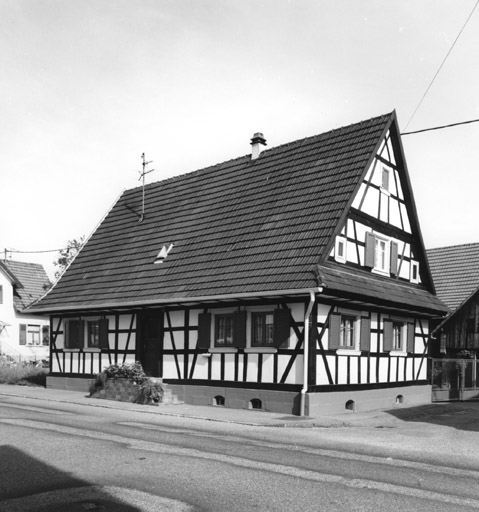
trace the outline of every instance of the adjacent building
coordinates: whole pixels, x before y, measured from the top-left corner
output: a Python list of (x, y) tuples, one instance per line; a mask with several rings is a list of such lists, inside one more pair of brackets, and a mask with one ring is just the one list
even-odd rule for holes
[(46, 293), (51, 285), (47, 275), (42, 265), (10, 260), (0, 261), (0, 356), (9, 361), (39, 361), (48, 359), (49, 355), (50, 323), (48, 316), (35, 314), (26, 311), (27, 307)]

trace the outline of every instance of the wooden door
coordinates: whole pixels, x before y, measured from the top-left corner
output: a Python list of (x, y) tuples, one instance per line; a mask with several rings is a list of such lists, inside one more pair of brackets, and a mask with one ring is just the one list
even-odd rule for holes
[(148, 376), (157, 377), (162, 377), (163, 366), (162, 363), (163, 339), (163, 310), (154, 310), (145, 312), (140, 315), (140, 329), (139, 358), (145, 372)]

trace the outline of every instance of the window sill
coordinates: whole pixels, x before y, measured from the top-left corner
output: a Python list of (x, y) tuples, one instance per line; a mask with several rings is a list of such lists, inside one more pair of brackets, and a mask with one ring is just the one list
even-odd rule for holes
[(63, 351), (67, 353), (75, 353), (80, 352), (80, 349), (78, 348), (64, 348)]
[(96, 347), (87, 347), (83, 349), (84, 352), (89, 353), (97, 353), (101, 352), (101, 349)]
[(336, 350), (336, 354), (339, 355), (358, 356), (359, 356), (361, 355), (361, 351), (354, 349), (342, 348), (340, 348)]
[(391, 277), (390, 271), (389, 270), (385, 270), (374, 268), (372, 269), (372, 273), (388, 277)]
[(399, 357), (407, 357), (407, 352), (403, 351), (396, 350), (392, 350), (391, 352), (390, 350), (390, 356)]
[(245, 354), (246, 353), (255, 353), (268, 354), (272, 354), (277, 353), (278, 349), (275, 347), (248, 347), (244, 349)]
[(211, 354), (218, 353), (236, 353), (238, 352), (238, 348), (234, 347), (213, 347), (215, 348), (211, 348), (207, 351)]

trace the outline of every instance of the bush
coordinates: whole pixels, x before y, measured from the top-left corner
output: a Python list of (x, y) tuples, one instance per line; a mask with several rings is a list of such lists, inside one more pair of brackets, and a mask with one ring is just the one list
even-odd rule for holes
[(95, 380), (91, 383), (89, 388), (90, 396), (94, 394), (97, 391), (104, 388), (107, 380), (110, 379), (123, 378), (131, 380), (140, 385), (147, 379), (147, 377), (140, 362), (137, 361), (133, 363), (113, 364), (108, 366), (101, 372), (96, 375)]
[(46, 387), (46, 378), (48, 374), (48, 369), (36, 367), (29, 364), (18, 364), (13, 366), (7, 365), (0, 365), (0, 383), (4, 384), (34, 386), (39, 386)]
[(148, 404), (153, 403), (157, 404), (163, 402), (163, 397), (165, 390), (165, 385), (158, 381), (157, 381), (148, 378), (140, 384), (137, 396), (134, 403), (144, 404)]

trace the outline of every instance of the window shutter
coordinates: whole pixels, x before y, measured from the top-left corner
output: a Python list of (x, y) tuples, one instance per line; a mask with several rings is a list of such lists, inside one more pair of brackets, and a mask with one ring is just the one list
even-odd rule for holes
[(362, 317), (360, 321), (361, 321), (360, 330), (360, 350), (365, 351), (370, 351), (370, 326), (371, 322), (369, 317)]
[(65, 322), (65, 348), (83, 348), (84, 330), (84, 322), (80, 320), (69, 320)]
[(211, 313), (201, 313), (198, 317), (198, 337), (197, 348), (201, 348), (206, 349), (210, 348), (211, 336)]
[(375, 237), (373, 233), (367, 231), (366, 235), (365, 246), (365, 258), (364, 265), (370, 268), (374, 268), (375, 262)]
[(412, 353), (414, 353), (415, 343), (415, 324), (413, 323), (408, 323), (407, 326), (407, 352)]
[(109, 348), (108, 332), (109, 328), (109, 320), (107, 319), (100, 319), (99, 322), (99, 342), (100, 348)]
[(42, 328), (42, 344), (48, 346), (50, 341), (50, 328), (48, 325), (44, 325)]
[(26, 345), (26, 339), (27, 325), (25, 324), (20, 324), (19, 327), (19, 344), (22, 345)]
[(235, 311), (233, 315), (233, 325), (234, 323), (233, 330), (234, 328), (233, 335), (233, 344), (238, 347), (246, 347), (246, 311)]
[(328, 338), (329, 340), (328, 345), (329, 349), (335, 349), (339, 348), (340, 344), (340, 336), (341, 318), (341, 314), (337, 313), (331, 313), (329, 320), (329, 329)]
[(393, 343), (393, 323), (391, 320), (387, 319), (383, 321), (383, 351), (388, 352), (392, 351)]
[(391, 275), (396, 276), (397, 276), (398, 272), (398, 246), (397, 242), (391, 242), (390, 257), (390, 271)]
[(273, 335), (274, 339), (273, 342), (276, 347), (287, 347), (289, 343), (290, 331), (291, 327), (290, 322), (290, 316), (291, 314), (290, 309), (275, 309), (273, 319), (274, 324), (273, 329)]

